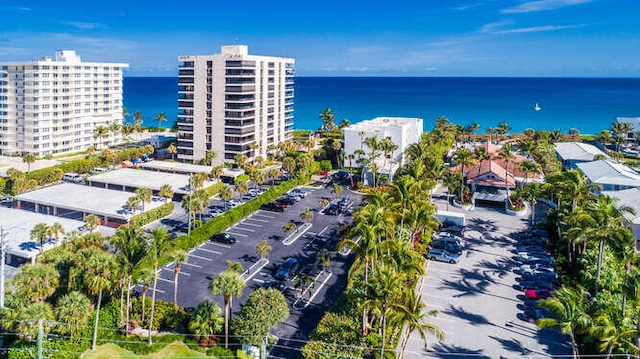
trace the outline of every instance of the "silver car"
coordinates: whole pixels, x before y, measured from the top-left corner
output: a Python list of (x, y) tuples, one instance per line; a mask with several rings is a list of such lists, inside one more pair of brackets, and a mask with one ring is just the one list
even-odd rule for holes
[(428, 252), (428, 259), (433, 260), (454, 264), (459, 262), (459, 256), (442, 249), (434, 248), (435, 249), (430, 249)]

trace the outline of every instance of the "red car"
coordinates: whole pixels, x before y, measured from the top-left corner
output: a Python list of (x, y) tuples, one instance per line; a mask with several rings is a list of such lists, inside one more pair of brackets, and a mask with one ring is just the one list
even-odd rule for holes
[(536, 300), (541, 299), (545, 299), (551, 296), (551, 291), (547, 289), (529, 289), (525, 290), (525, 295), (526, 299)]

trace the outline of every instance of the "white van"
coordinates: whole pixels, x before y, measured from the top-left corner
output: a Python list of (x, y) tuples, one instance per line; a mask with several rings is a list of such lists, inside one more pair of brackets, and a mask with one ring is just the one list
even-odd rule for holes
[(76, 183), (80, 183), (84, 182), (84, 178), (80, 175), (76, 173), (65, 173), (62, 179), (64, 181)]

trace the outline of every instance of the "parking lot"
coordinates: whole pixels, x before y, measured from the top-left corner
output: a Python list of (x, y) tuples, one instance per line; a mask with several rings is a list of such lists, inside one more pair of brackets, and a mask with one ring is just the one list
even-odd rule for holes
[[(563, 354), (570, 355), (571, 349), (566, 340), (558, 332), (546, 329), (539, 331), (534, 323), (523, 316), (524, 293), (519, 285), (519, 276), (514, 270), (522, 264), (516, 260), (516, 241), (512, 238), (527, 227), (527, 217), (521, 218), (507, 215), (498, 207), (478, 207), (472, 212), (467, 212), (467, 230), (465, 234), (464, 248), (458, 264), (429, 261), (427, 265), (427, 274), (418, 286), (427, 310), (438, 310), (438, 316), (426, 320), (436, 325), (445, 332), (445, 342), (439, 342), (432, 334), (428, 338), (427, 350), (417, 332), (410, 336), (404, 358), (441, 357), (485, 357), (489, 358), (510, 357), (550, 357)], [(445, 209), (445, 202), (436, 199), (439, 208)]]
[[(179, 279), (178, 304), (185, 307), (195, 307), (204, 300), (215, 300), (222, 304), (222, 299), (213, 297), (208, 289), (208, 284), (214, 276), (227, 269), (227, 261), (240, 262), (245, 270), (251, 267), (261, 257), (256, 252), (256, 244), (264, 240), (273, 248), (268, 255), (269, 262), (263, 269), (251, 274), (240, 300), (234, 300), (234, 311), (239, 310), (240, 305), (251, 291), (274, 282), (274, 275), (279, 265), (290, 257), (296, 258), (300, 264), (298, 275), (305, 275), (313, 277), (319, 273), (321, 269), (316, 263), (316, 254), (325, 246), (327, 241), (339, 227), (351, 221), (348, 211), (335, 215), (325, 215), (317, 203), (322, 197), (334, 202), (344, 197), (348, 198), (348, 209), (360, 203), (360, 196), (346, 191), (337, 198), (331, 194), (330, 188), (299, 187), (308, 195), (297, 203), (287, 207), (283, 213), (261, 210), (257, 211), (231, 227), (226, 231), (237, 239), (236, 244), (226, 244), (208, 241), (190, 251), (187, 262), (182, 265)], [(328, 308), (346, 285), (347, 262), (349, 258), (331, 251), (332, 256), (331, 265), (331, 275), (320, 283), (316, 283), (316, 288), (321, 287), (309, 306), (303, 309), (295, 309), (291, 306), (296, 299), (296, 292), (293, 287), (294, 277), (281, 283), (281, 287), (290, 304), (291, 316), (287, 321), (275, 329), (275, 334), (281, 337), (304, 337), (312, 330), (326, 308)], [(303, 223), (299, 215), (305, 208), (310, 208), (314, 214), (311, 228), (288, 246), (282, 242), (287, 236), (282, 227), (289, 222), (294, 222), (299, 226)], [(161, 268), (156, 297), (168, 301), (173, 301), (174, 271), (173, 263)]]

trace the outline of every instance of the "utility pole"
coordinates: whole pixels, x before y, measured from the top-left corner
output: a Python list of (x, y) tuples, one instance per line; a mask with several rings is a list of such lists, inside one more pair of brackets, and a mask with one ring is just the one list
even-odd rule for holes
[(43, 357), (43, 319), (38, 319), (37, 323), (38, 327), (37, 340), (37, 357), (38, 359), (42, 359)]
[(266, 335), (265, 337), (261, 344), (261, 359), (265, 359), (267, 358), (266, 353), (267, 340), (268, 338)]
[(4, 231), (3, 227), (0, 225), (0, 309), (5, 307), (4, 303), (5, 295), (5, 255), (6, 245), (5, 238), (9, 233)]
[(189, 196), (187, 213), (188, 215), (188, 236), (190, 236), (191, 228), (191, 209), (192, 189), (192, 180), (193, 174), (190, 174), (189, 181)]

